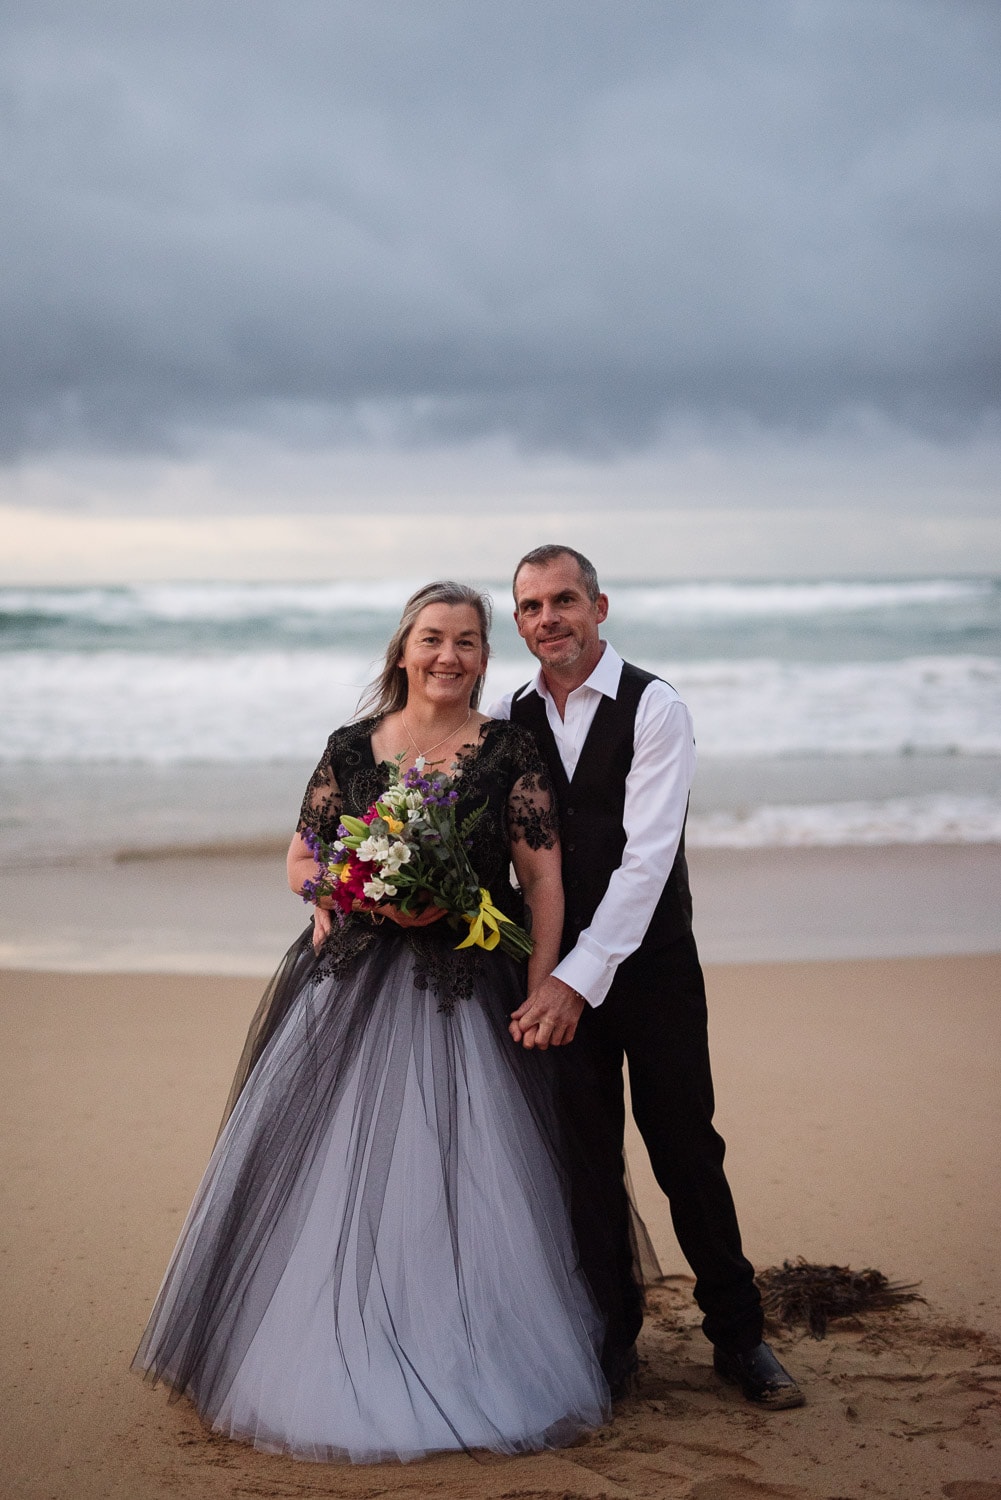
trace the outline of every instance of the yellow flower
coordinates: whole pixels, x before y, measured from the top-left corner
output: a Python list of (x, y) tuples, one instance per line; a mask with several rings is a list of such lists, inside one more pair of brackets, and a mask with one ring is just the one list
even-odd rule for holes
[(391, 835), (396, 835), (403, 831), (404, 823), (400, 820), (396, 819), (389, 815), (385, 815), (384, 819)]

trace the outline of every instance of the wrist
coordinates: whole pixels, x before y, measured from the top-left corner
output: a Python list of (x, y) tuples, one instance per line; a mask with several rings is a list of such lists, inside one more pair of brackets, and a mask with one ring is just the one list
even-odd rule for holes
[(557, 981), (563, 985), (565, 989), (569, 991), (570, 995), (582, 1006), (587, 1004), (587, 997), (582, 992), (566, 982), (567, 981), (561, 979)]

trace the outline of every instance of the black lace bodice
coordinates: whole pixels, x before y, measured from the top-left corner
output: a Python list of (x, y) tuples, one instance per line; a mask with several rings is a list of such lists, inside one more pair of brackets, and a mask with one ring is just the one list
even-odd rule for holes
[[(511, 845), (523, 839), (531, 849), (553, 847), (558, 837), (555, 801), (542, 757), (529, 730), (505, 720), (488, 720), (482, 725), (476, 742), (464, 748), (456, 758), (460, 771), (458, 814), (460, 818), (486, 803), (485, 811), (474, 828), (469, 853), (481, 886), (488, 888), (496, 905), (514, 920), (525, 920), (520, 899), (510, 882)], [(390, 767), (375, 761), (370, 738), (379, 720), (371, 717), (345, 726), (332, 733), (323, 755), (306, 788), (297, 829), (312, 828), (324, 841), (333, 842), (342, 812), (360, 817), (388, 787)], [(422, 929), (402, 929), (389, 922), (377, 927), (366, 914), (356, 914), (336, 923), (320, 958), (324, 972), (341, 972), (379, 936), (398, 941), (402, 933), (416, 951), (419, 981), (435, 989), (445, 1010), (458, 998), (470, 995), (475, 966), (483, 955), (480, 949), (454, 950), (459, 937), (445, 920)]]

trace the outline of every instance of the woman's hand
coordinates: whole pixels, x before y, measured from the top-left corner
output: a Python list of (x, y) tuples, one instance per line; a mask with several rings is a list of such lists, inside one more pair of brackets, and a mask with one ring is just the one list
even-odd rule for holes
[[(405, 914), (393, 905), (386, 903), (373, 908), (362, 902), (355, 901), (354, 906), (355, 911), (368, 912), (381, 918), (387, 918), (403, 928), (421, 928), (431, 925), (447, 914), (445, 909), (431, 905), (412, 915)], [(319, 953), (330, 934), (333, 922), (332, 912), (319, 905), (314, 906), (312, 944), (315, 953)]]
[(320, 950), (331, 933), (333, 920), (332, 913), (319, 906), (314, 907), (313, 922), (312, 945), (315, 953), (319, 954)]
[(384, 916), (403, 928), (419, 928), (428, 926), (448, 914), (446, 910), (435, 905), (431, 905), (414, 914), (405, 914), (393, 905), (386, 903), (370, 909), (374, 915)]

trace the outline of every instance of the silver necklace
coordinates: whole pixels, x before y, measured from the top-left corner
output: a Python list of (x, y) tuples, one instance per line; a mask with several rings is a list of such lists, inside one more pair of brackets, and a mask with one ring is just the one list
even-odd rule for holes
[(435, 744), (424, 751), (420, 750), (410, 730), (401, 708), (401, 721), (410, 741), (412, 747), (416, 752), (418, 757), (426, 760), (428, 755), (466, 727), (471, 717), (473, 707), (469, 707), (466, 718), (461, 725), (447, 734)]

